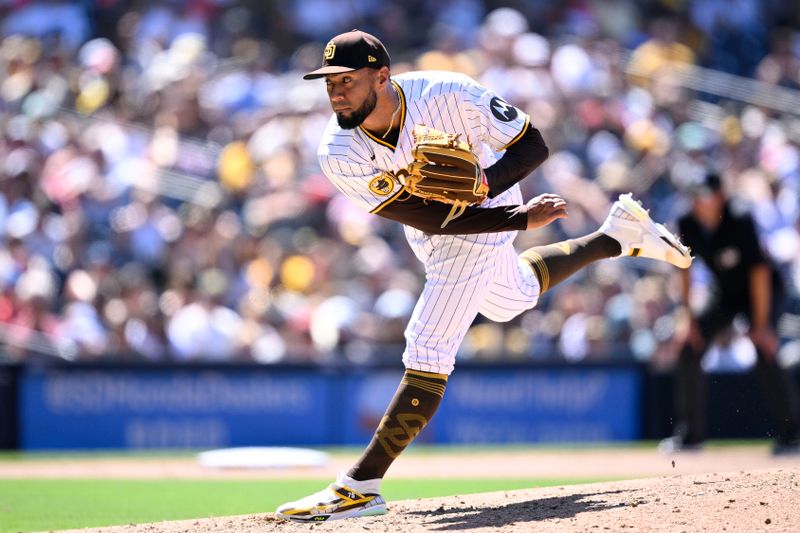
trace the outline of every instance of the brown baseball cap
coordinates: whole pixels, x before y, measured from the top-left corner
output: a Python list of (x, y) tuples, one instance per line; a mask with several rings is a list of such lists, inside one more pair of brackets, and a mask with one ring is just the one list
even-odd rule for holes
[(328, 42), (324, 50), (322, 67), (303, 76), (307, 80), (320, 78), (330, 74), (336, 74), (353, 71), (363, 68), (369, 68), (378, 69), (384, 66), (390, 66), (390, 57), (381, 41), (373, 35), (355, 29), (336, 36)]

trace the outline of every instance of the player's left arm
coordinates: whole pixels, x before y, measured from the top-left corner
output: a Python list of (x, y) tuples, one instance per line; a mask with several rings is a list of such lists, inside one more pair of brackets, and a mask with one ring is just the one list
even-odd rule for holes
[(476, 132), (479, 139), (488, 145), (496, 152), (503, 152), (501, 158), (494, 164), (484, 169), (490, 190), (489, 197), (495, 197), (510, 188), (527, 176), (547, 159), (549, 150), (539, 130), (533, 126), (528, 115), (502, 99), (492, 91), (467, 78), (465, 89), (461, 93), (465, 114), (471, 129)]
[(766, 358), (770, 358), (776, 354), (778, 347), (778, 337), (770, 322), (770, 314), (773, 296), (771, 279), (772, 275), (771, 268), (765, 262), (751, 267), (749, 274), (749, 279), (751, 302), (751, 325), (749, 335), (751, 340), (756, 347)]
[(770, 312), (772, 295), (771, 270), (765, 262), (751, 267), (749, 271), (749, 286), (751, 297), (751, 302), (752, 324), (753, 329), (757, 329), (769, 327)]
[(772, 328), (770, 318), (773, 294), (772, 293), (772, 271), (767, 259), (761, 248), (753, 219), (749, 216), (743, 220), (741, 235), (743, 240), (742, 253), (742, 260), (748, 268), (748, 277), (751, 311), (751, 318), (750, 337), (755, 346), (768, 358), (777, 351), (778, 343), (777, 335)]

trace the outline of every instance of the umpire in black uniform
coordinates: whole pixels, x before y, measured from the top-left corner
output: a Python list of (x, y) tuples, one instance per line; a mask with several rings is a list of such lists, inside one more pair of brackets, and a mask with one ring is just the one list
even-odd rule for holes
[(752, 216), (725, 195), (718, 174), (707, 174), (701, 183), (690, 189), (692, 210), (679, 220), (679, 229), (682, 241), (692, 249), (693, 254), (703, 260), (713, 275), (715, 284), (711, 297), (702, 310), (691, 310), (689, 306), (690, 286), (689, 270), (682, 270), (682, 298), (691, 318), (688, 336), (680, 352), (675, 373), (675, 407), (676, 423), (674, 436), (662, 442), (661, 449), (667, 451), (698, 448), (706, 438), (706, 393), (701, 361), (703, 355), (717, 334), (729, 327), (737, 315), (745, 315), (749, 321), (749, 336), (757, 351), (757, 371), (777, 433), (773, 453), (800, 453), (800, 413), (795, 385), (788, 374), (782, 370), (777, 360), (778, 340), (775, 328), (783, 300), (784, 292), (780, 275), (761, 249)]

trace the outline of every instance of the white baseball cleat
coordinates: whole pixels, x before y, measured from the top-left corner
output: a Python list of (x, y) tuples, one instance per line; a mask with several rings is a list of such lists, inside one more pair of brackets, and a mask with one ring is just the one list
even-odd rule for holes
[(387, 508), (385, 500), (379, 493), (380, 479), (361, 481), (357, 481), (341, 473), (336, 481), (324, 489), (299, 500), (281, 505), (276, 511), (276, 516), (283, 519), (301, 522), (313, 522), (382, 515), (387, 513)]
[(647, 212), (638, 201), (634, 200), (631, 194), (622, 194), (613, 205), (610, 213), (601, 227), (600, 231), (616, 240), (620, 243), (622, 250), (621, 256), (644, 257), (664, 261), (684, 269), (689, 268), (692, 261), (690, 249), (682, 244), (679, 239), (662, 225), (653, 221)]

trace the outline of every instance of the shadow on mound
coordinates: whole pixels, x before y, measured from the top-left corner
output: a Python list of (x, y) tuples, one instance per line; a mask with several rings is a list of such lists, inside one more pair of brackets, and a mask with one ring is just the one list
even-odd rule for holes
[(616, 490), (612, 491), (583, 493), (512, 503), (504, 506), (496, 507), (457, 506), (444, 508), (444, 506), (432, 511), (413, 511), (406, 514), (428, 517), (423, 523), (427, 528), (436, 531), (465, 530), (490, 527), (494, 528), (514, 524), (555, 519), (570, 518), (581, 513), (602, 511), (613, 508), (626, 507), (626, 503), (611, 503), (603, 496), (637, 492), (634, 490)]

